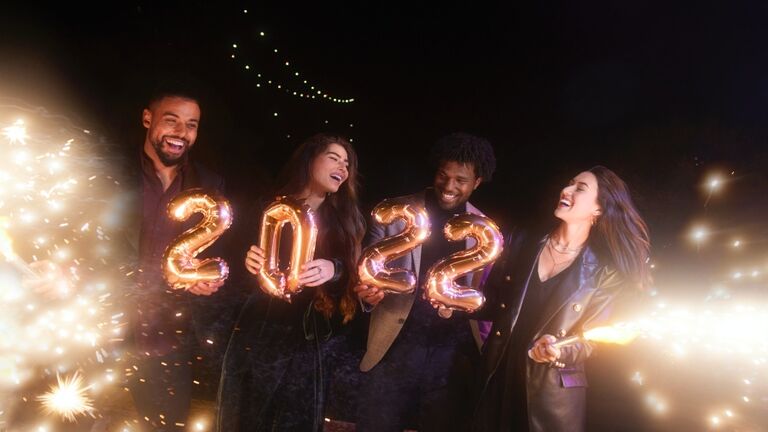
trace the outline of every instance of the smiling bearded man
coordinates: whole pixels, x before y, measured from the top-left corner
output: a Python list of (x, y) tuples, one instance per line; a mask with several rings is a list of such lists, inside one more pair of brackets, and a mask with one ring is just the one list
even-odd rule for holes
[(171, 220), (167, 213), (168, 203), (182, 191), (193, 188), (202, 188), (211, 193), (223, 193), (223, 179), (189, 157), (189, 151), (196, 142), (201, 113), (198, 97), (190, 84), (179, 81), (164, 83), (157, 89), (142, 113), (142, 123), (147, 131), (139, 158), (140, 164), (136, 186), (140, 192), (140, 203), (132, 206), (133, 220), (128, 229), (129, 240), (138, 256), (135, 286), (131, 296), (132, 355), (137, 369), (131, 378), (129, 385), (143, 430), (179, 431), (185, 430), (191, 401), (193, 354), (200, 342), (208, 337), (203, 335), (202, 325), (201, 310), (212, 307), (210, 296), (216, 292), (224, 282), (210, 283), (200, 282), (186, 290), (172, 290), (165, 281), (161, 269), (162, 257), (169, 244), (183, 232), (194, 224), (196, 217), (182, 223)]

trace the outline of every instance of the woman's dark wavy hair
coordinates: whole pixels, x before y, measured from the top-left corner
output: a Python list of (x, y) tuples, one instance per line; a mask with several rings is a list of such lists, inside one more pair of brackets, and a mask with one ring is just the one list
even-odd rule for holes
[(652, 280), (649, 269), (650, 243), (647, 226), (634, 205), (627, 185), (621, 178), (608, 168), (601, 166), (596, 166), (587, 170), (597, 177), (598, 193), (597, 199), (602, 212), (591, 231), (595, 234), (590, 236), (590, 244), (598, 255), (609, 259), (619, 272), (626, 277), (640, 289), (644, 290), (651, 286)]
[[(355, 150), (347, 139), (339, 135), (320, 133), (305, 140), (294, 152), (278, 178), (276, 195), (291, 195), (301, 193), (310, 182), (312, 165), (315, 158), (323, 154), (331, 144), (338, 144), (346, 150), (348, 158), (348, 178), (339, 188), (337, 192), (329, 195), (318, 210), (319, 216), (325, 223), (318, 234), (318, 244), (327, 243), (323, 238), (332, 238), (343, 247), (345, 256), (341, 257), (345, 266), (345, 270), (348, 274), (345, 292), (340, 301), (339, 308), (345, 323), (352, 319), (357, 309), (357, 301), (352, 289), (354, 285), (355, 278), (351, 276), (355, 271), (361, 250), (361, 244), (365, 231), (365, 221), (358, 205), (358, 159)], [(328, 318), (336, 311), (335, 303), (322, 288), (318, 286), (314, 307)]]

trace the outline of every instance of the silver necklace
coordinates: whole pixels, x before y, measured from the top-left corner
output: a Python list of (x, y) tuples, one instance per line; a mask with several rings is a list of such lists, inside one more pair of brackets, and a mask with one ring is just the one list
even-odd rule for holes
[(547, 241), (546, 249), (549, 256), (552, 261), (552, 265), (550, 270), (546, 274), (546, 278), (543, 280), (548, 280), (558, 273), (562, 269), (568, 266), (575, 260), (576, 256), (566, 256), (563, 261), (557, 261), (552, 251), (553, 249)]
[(569, 247), (559, 245), (555, 243), (553, 238), (549, 236), (548, 241), (548, 246), (553, 250), (561, 254), (567, 254), (571, 255), (579, 253), (583, 249), (584, 245), (582, 245), (577, 248), (567, 248)]

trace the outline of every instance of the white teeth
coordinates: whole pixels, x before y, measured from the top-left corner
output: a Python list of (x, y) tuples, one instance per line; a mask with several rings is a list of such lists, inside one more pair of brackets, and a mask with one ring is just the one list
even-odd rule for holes
[(172, 139), (166, 139), (166, 143), (172, 147), (178, 149), (182, 149), (184, 146), (184, 142), (180, 140)]
[(341, 182), (342, 181), (342, 177), (339, 175), (334, 174), (330, 176), (332, 177), (330, 178), (332, 178), (337, 181)]
[(570, 207), (571, 205), (570, 201), (566, 200), (567, 199), (563, 199), (559, 201), (560, 204), (565, 206)]

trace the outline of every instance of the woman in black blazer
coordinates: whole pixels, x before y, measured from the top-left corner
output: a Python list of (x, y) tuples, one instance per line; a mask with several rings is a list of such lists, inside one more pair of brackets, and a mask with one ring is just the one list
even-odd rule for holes
[(619, 297), (638, 292), (651, 282), (647, 264), (650, 246), (646, 226), (633, 204), (626, 184), (609, 169), (598, 166), (578, 174), (562, 191), (554, 214), (559, 220), (558, 226), (544, 237), (516, 233), (509, 238), (504, 258), (497, 264), (486, 288), (488, 300), (484, 314), (493, 319), (493, 327), (484, 348), (479, 401), (475, 409), (474, 429), (478, 431), (579, 431), (585, 429), (586, 379), (583, 364), (595, 348), (590, 342), (580, 342), (560, 348), (551, 345), (559, 338), (580, 334), (587, 329), (611, 323), (611, 312)]

